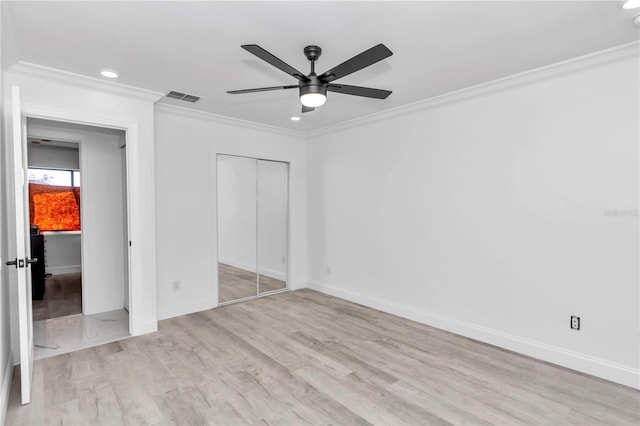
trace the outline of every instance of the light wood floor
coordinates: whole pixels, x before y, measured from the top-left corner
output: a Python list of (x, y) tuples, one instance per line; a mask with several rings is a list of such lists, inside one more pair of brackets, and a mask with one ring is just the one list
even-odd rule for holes
[(79, 271), (78, 273), (58, 274), (50, 276), (45, 279), (45, 292), (43, 300), (33, 300), (33, 320), (37, 321), (82, 313), (82, 275)]
[(6, 424), (182, 424), (261, 424), (277, 425), (332, 424), (356, 425), (361, 424), (483, 424), (606, 425), (640, 424), (638, 391), (502, 350), (423, 325), (308, 290), (297, 290), (163, 321), (158, 332), (35, 362), (33, 402), (26, 406), (19, 406), (19, 376), (14, 375)]
[[(257, 277), (255, 273), (241, 269), (222, 263), (218, 263), (219, 302), (223, 303), (248, 297), (256, 296), (257, 290), (256, 281)], [(260, 275), (259, 292), (264, 293), (286, 288), (286, 282), (262, 275)]]

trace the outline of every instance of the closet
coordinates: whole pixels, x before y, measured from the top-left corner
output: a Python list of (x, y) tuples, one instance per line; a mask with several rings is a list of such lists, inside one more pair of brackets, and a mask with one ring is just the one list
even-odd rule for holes
[(288, 241), (289, 205), (288, 201), (289, 185), (289, 163), (228, 155), (217, 155), (218, 280), (218, 290), (219, 304), (245, 300), (287, 289), (288, 261)]

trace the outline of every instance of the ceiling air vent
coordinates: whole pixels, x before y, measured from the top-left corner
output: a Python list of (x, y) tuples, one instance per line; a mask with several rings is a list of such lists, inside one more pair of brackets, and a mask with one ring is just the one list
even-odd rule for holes
[(194, 103), (201, 99), (200, 98), (200, 97), (193, 95), (186, 94), (181, 92), (174, 91), (170, 91), (166, 96), (170, 98), (172, 98), (188, 102), (190, 102)]

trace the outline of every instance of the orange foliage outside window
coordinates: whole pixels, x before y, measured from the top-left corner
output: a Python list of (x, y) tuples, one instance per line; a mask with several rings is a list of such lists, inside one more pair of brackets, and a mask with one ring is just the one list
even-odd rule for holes
[(33, 195), (34, 215), (32, 222), (38, 225), (41, 231), (71, 231), (80, 230), (80, 218), (78, 205), (75, 196), (71, 190), (66, 192), (56, 192), (36, 194)]

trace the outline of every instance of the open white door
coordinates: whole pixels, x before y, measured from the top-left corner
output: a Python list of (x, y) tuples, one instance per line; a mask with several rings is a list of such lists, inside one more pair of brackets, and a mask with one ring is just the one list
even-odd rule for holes
[(18, 296), (18, 310), (21, 380), (21, 390), (22, 404), (30, 403), (34, 350), (33, 333), (31, 277), (29, 265), (33, 262), (28, 258), (30, 251), (30, 233), (25, 218), (25, 208), (28, 198), (28, 186), (26, 180), (26, 119), (22, 116), (19, 87), (13, 86), (12, 93), (13, 166), (15, 214), (15, 260), (6, 263), (15, 267), (10, 274), (16, 274), (11, 282), (17, 286)]

